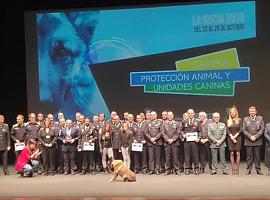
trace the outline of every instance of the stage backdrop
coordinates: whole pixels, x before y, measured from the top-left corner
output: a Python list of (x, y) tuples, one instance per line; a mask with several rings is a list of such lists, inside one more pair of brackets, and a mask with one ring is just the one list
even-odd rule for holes
[(217, 3), (206, 3), (187, 5), (176, 4), (170, 5), (160, 5), (98, 9), (49, 11), (35, 11), (25, 13), (27, 71), (28, 105), (29, 111), (49, 113), (64, 112), (67, 118), (74, 118), (74, 113), (79, 111), (90, 117), (104, 111), (108, 117), (110, 111), (115, 110), (121, 114), (126, 111), (136, 114), (149, 108), (160, 112), (167, 109), (173, 110), (179, 116), (189, 108), (194, 108), (196, 112), (204, 110), (209, 113), (216, 112), (221, 112), (224, 119), (229, 106), (238, 106), (241, 116), (247, 115), (249, 105), (257, 106), (259, 113), (269, 120), (270, 100), (269, 76), (270, 56), (269, 42), (270, 28), (268, 21), (270, 17), (267, 7), (256, 1), (226, 2), (217, 1)]

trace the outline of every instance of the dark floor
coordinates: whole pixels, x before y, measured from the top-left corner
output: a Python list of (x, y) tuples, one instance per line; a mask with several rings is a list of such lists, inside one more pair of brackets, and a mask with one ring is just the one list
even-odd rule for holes
[[(163, 199), (167, 198), (186, 199), (205, 199), (205, 197), (223, 197), (220, 199), (226, 199), (229, 197), (235, 197), (259, 199), (260, 198), (266, 199), (270, 198), (270, 176), (262, 175), (264, 176), (256, 175), (253, 170), (252, 175), (245, 175), (245, 163), (242, 163), (240, 175), (235, 176), (231, 175), (227, 176), (219, 174), (215, 176), (209, 175), (209, 171), (198, 176), (194, 175), (179, 175), (181, 176), (171, 175), (167, 176), (163, 175), (143, 175), (139, 174), (135, 183), (123, 183), (120, 178), (113, 182), (109, 182), (111, 175), (100, 174), (94, 175), (60, 175), (50, 176), (36, 175), (31, 178), (21, 178), (17, 175), (3, 176), (1, 173), (0, 180), (0, 198), (27, 198), (31, 197), (42, 198), (97, 198), (128, 197), (130, 200), (135, 198), (139, 200), (153, 198)], [(266, 175), (266, 167), (262, 166), (263, 171)]]

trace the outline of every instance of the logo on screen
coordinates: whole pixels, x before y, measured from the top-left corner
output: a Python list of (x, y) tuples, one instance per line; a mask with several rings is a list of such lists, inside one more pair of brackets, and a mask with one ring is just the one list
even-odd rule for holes
[(250, 71), (249, 67), (240, 67), (240, 65), (236, 48), (232, 48), (221, 51), (177, 61), (175, 62), (176, 70), (162, 71), (155, 71), (133, 72), (130, 73), (130, 83), (131, 87), (143, 86), (145, 94), (146, 93), (175, 94), (201, 95), (216, 96), (235, 96), (235, 83), (250, 82)]

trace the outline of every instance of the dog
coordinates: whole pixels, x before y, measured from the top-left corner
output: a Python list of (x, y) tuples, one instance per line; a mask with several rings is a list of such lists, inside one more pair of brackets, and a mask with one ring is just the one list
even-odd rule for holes
[(113, 171), (113, 175), (111, 179), (109, 181), (111, 182), (115, 180), (118, 176), (118, 175), (122, 177), (124, 182), (136, 182), (136, 177), (135, 173), (128, 168), (124, 163), (122, 160), (115, 160), (111, 158), (110, 158), (108, 162), (108, 165), (111, 171)]

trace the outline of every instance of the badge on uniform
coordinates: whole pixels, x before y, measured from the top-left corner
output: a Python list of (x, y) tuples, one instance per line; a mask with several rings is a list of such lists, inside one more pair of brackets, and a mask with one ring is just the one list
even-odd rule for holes
[(26, 144), (22, 142), (20, 143), (14, 143), (15, 151), (20, 151), (24, 149), (25, 145)]
[(84, 142), (83, 149), (83, 151), (94, 151), (94, 143)]
[(46, 139), (50, 139), (50, 135), (46, 135)]
[(132, 143), (132, 151), (138, 152), (142, 152), (143, 150), (143, 144), (141, 143)]

